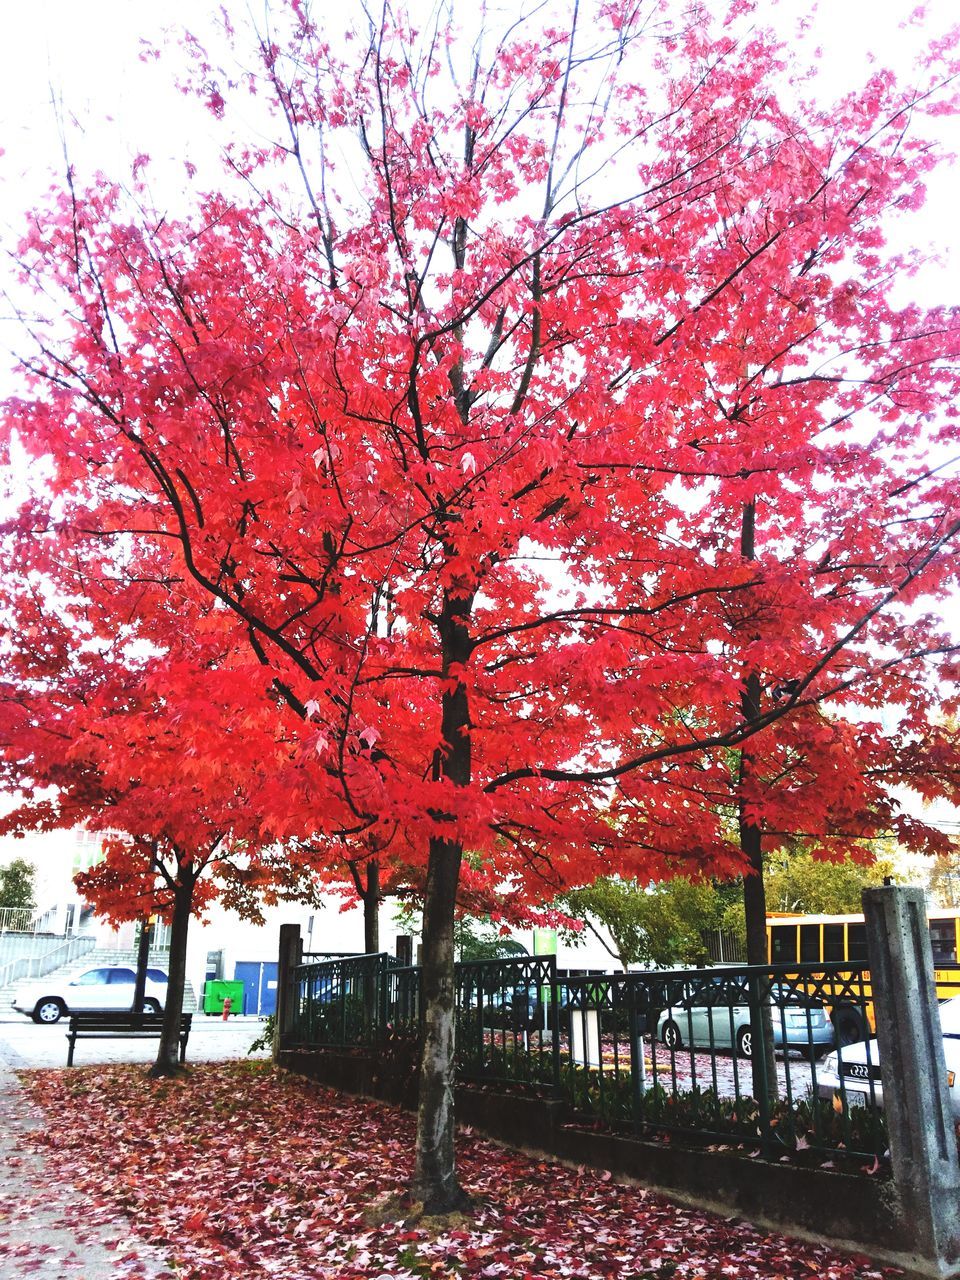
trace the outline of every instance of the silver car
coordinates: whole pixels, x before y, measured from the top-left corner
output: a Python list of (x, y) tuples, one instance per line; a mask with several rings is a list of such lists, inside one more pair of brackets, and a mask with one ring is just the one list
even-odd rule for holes
[[(40, 1023), (56, 1023), (65, 1015), (81, 1010), (102, 1011), (130, 1010), (133, 1004), (136, 978), (135, 969), (125, 966), (100, 966), (69, 979), (41, 978), (23, 984), (15, 992), (12, 999), (13, 1008)], [(160, 969), (148, 967), (144, 1003), (145, 1012), (159, 1012), (165, 1003), (167, 988), (167, 975)]]
[[(751, 1058), (753, 1052), (751, 1014), (744, 982), (719, 976), (698, 983), (685, 998), (679, 1000), (661, 1013), (657, 1024), (657, 1037), (670, 1049), (686, 1047), (732, 1049), (740, 1056)], [(771, 985), (770, 1004), (775, 1048), (808, 1052), (823, 1050), (836, 1044), (834, 1028), (824, 1005), (789, 983), (781, 981)]]

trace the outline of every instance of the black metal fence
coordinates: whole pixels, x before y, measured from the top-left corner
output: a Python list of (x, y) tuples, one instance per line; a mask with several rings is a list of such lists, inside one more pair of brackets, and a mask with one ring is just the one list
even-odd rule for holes
[[(874, 1019), (868, 968), (849, 964), (735, 967), (588, 976), (558, 973), (553, 956), (458, 964), (456, 972), (457, 1069), (460, 1080), (490, 1083), (563, 1099), (579, 1118), (652, 1135), (681, 1135), (711, 1144), (749, 1144), (766, 1158), (885, 1160), (886, 1145), (879, 1071), (870, 1037)], [(297, 1001), (291, 1042), (313, 1047), (373, 1046), (393, 1037), (416, 1042), (421, 1024), (420, 969), (399, 966), (390, 956), (375, 954), (307, 964), (297, 969)], [(857, 1044), (841, 1060), (836, 1045)]]

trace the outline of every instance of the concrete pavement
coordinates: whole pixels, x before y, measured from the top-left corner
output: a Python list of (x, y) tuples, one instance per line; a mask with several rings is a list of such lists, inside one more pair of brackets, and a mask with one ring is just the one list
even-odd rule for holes
[[(24, 1015), (5, 1010), (0, 1016), (0, 1061), (16, 1068), (64, 1067), (66, 1063), (68, 1018), (52, 1025), (37, 1025)], [(245, 1057), (252, 1042), (262, 1034), (264, 1022), (254, 1017), (232, 1017), (225, 1023), (219, 1016), (209, 1017), (195, 1012), (187, 1048), (187, 1062), (217, 1061)], [(76, 1066), (120, 1062), (152, 1062), (156, 1055), (157, 1040), (118, 1039), (78, 1040), (75, 1055)]]
[[(126, 1220), (81, 1198), (69, 1184), (69, 1171), (56, 1166), (53, 1156), (42, 1157), (24, 1146), (24, 1135), (50, 1120), (33, 1112), (15, 1075), (16, 1068), (66, 1068), (66, 1021), (50, 1026), (38, 1026), (20, 1014), (0, 1014), (0, 1280), (15, 1280), (39, 1275), (52, 1280), (171, 1280), (171, 1269), (164, 1253), (134, 1237)], [(195, 1015), (187, 1052), (188, 1063), (246, 1057), (250, 1043), (262, 1033), (263, 1023), (256, 1018), (213, 1019)], [(79, 1040), (75, 1060), (78, 1065), (113, 1062), (151, 1062), (156, 1054), (156, 1040)]]

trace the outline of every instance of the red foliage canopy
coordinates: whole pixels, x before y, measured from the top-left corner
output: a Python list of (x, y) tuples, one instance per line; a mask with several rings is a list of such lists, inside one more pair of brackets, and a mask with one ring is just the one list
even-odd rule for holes
[[(956, 588), (957, 482), (941, 466), (956, 438), (958, 323), (954, 312), (894, 304), (890, 285), (912, 269), (883, 245), (888, 217), (917, 205), (934, 156), (914, 130), (926, 110), (953, 109), (942, 86), (955, 71), (952, 47), (937, 47), (909, 92), (884, 73), (829, 107), (794, 107), (783, 50), (736, 6), (721, 28), (603, 2), (563, 30), (526, 23), (472, 41), (390, 18), (341, 57), (294, 0), (237, 84), (198, 53), (194, 88), (217, 115), (229, 114), (233, 88), (254, 94), (277, 129), (277, 143), (235, 145), (220, 191), (197, 190), (183, 217), (150, 210), (141, 156), (132, 185), (68, 183), (18, 246), (23, 283), (62, 317), (23, 359), (29, 390), (6, 406), (5, 431), (52, 460), (50, 485), (22, 508), (13, 530), (21, 554), (37, 566), (93, 539), (104, 571), (144, 617), (168, 594), (229, 621), (299, 722), (288, 781), (257, 796), (262, 823), (280, 835), (307, 826), (427, 873), (427, 965), (444, 971), (462, 850), (483, 855), (491, 882), (509, 878), (531, 900), (612, 869), (647, 878), (687, 868), (732, 873), (742, 865), (728, 815), (795, 830), (801, 782), (805, 827), (824, 838), (885, 828), (894, 810), (875, 782), (914, 778), (932, 759), (955, 786), (955, 753), (945, 737), (926, 752), (931, 702), (956, 710), (954, 641), (922, 604)], [(729, 755), (750, 738), (748, 771)]]

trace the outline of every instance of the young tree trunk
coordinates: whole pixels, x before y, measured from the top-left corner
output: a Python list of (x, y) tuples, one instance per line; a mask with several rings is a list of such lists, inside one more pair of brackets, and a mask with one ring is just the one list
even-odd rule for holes
[[(428, 1213), (446, 1213), (469, 1203), (457, 1180), (455, 1162), (454, 1076), (455, 1024), (454, 920), (458, 880), (463, 851), (460, 839), (431, 838), (424, 900), (422, 981), (425, 1014), (420, 1076), (415, 1169), (412, 1193)], [(471, 753), (468, 696), (464, 685), (459, 680), (452, 690), (448, 687), (442, 698), (442, 731), (444, 747), (434, 758), (434, 779), (447, 778), (457, 786), (468, 786), (471, 776)], [(468, 625), (473, 595), (453, 596), (447, 591), (440, 622), (444, 677), (448, 675), (452, 664), (465, 665), (471, 653)]]
[[(750, 777), (753, 761), (749, 751), (743, 748), (740, 755), (739, 776), (739, 837), (740, 847), (749, 870), (743, 877), (747, 962), (752, 965), (764, 965), (768, 963), (766, 932), (766, 908), (763, 869), (761, 829), (747, 817), (744, 793)], [(751, 673), (746, 679), (741, 699), (741, 708), (745, 721), (750, 722), (759, 715), (760, 681), (757, 673)]]
[[(767, 946), (767, 898), (763, 885), (763, 841), (759, 826), (747, 816), (745, 796), (754, 762), (749, 750), (741, 750), (739, 787), (740, 793), (740, 848), (749, 869), (744, 878), (744, 918), (746, 926), (746, 964), (768, 965)], [(754, 1097), (777, 1098), (777, 1060), (773, 1050), (773, 1020), (768, 999), (764, 998), (750, 1023), (753, 1034), (753, 1065)], [(745, 679), (740, 698), (740, 710), (745, 723), (754, 723), (759, 720), (761, 687), (759, 674), (752, 670)], [(756, 502), (747, 502), (740, 530), (740, 555), (746, 559), (756, 559)]]
[(444, 1213), (463, 1206), (467, 1200), (457, 1181), (455, 1164), (454, 1071), (455, 1046), (454, 910), (462, 850), (458, 841), (431, 840), (424, 904), (423, 936), (422, 993), (425, 1010), (419, 1091), (415, 1173), (412, 1193), (428, 1213)]
[[(379, 953), (379, 865), (376, 859), (371, 859), (366, 866), (366, 877), (362, 884), (361, 894), (364, 918), (364, 952), (368, 955)], [(380, 1007), (378, 981), (376, 975), (372, 971), (367, 973), (363, 985), (364, 1015), (368, 1029), (373, 1032), (379, 1021), (379, 1013)]]
[(140, 933), (138, 943), (137, 965), (133, 1006), (135, 1012), (142, 1013), (144, 1009), (146, 979), (152, 930), (152, 923), (148, 920), (141, 920), (140, 925)]
[(380, 949), (379, 926), (380, 887), (379, 864), (377, 859), (373, 858), (366, 864), (366, 880), (362, 894), (364, 921), (364, 953), (369, 954), (378, 953)]
[[(764, 887), (761, 828), (746, 816), (745, 795), (753, 764), (749, 750), (743, 749), (740, 756), (739, 777), (739, 841), (749, 872), (743, 876), (747, 957), (748, 965), (768, 965), (765, 891)], [(773, 1101), (778, 1093), (771, 1007), (765, 997), (752, 1020), (752, 1069), (754, 1096), (758, 1099), (765, 1095)], [(741, 695), (741, 713), (746, 724), (755, 723), (760, 716), (762, 687), (758, 673), (753, 671), (746, 676)], [(755, 560), (755, 502), (751, 501), (744, 506), (741, 531), (741, 556), (748, 560)]]
[(174, 892), (174, 903), (171, 927), (168, 980), (163, 1022), (157, 1058), (147, 1075), (152, 1078), (179, 1074), (183, 1069), (179, 1062), (179, 1034), (185, 987), (187, 937), (196, 875), (191, 865), (185, 864), (179, 857)]
[[(745, 819), (741, 800), (739, 827), (741, 849), (753, 873), (744, 875), (743, 881), (747, 958), (748, 964), (766, 966), (769, 961), (767, 948), (766, 907), (760, 829)], [(759, 1099), (764, 1092), (770, 1100), (776, 1100), (778, 1089), (773, 1034), (772, 1008), (765, 998), (759, 1009), (759, 1025), (753, 1025), (753, 1048), (752, 1069), (754, 1096)], [(742, 778), (745, 757), (741, 758), (741, 774)]]

